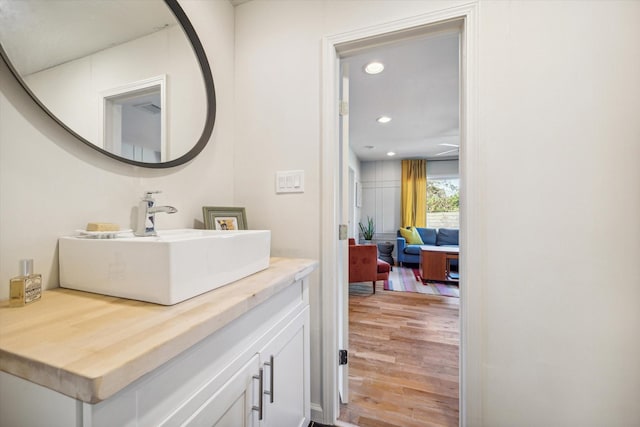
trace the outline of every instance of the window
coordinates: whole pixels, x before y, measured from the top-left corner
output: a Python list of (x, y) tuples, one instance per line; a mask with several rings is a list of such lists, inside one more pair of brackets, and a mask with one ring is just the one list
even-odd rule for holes
[(427, 227), (432, 228), (459, 228), (459, 178), (453, 177), (451, 178), (435, 178), (427, 180)]

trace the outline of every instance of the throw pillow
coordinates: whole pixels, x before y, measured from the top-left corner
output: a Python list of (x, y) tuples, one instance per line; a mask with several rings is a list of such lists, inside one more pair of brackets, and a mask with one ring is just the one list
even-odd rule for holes
[(407, 244), (412, 245), (422, 245), (424, 244), (421, 238), (419, 233), (415, 227), (411, 227), (410, 229), (400, 229), (401, 236), (404, 237), (407, 242)]

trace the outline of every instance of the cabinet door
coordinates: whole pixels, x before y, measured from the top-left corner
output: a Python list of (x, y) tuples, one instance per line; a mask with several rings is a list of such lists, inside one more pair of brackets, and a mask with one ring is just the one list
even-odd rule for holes
[(260, 353), (260, 357), (264, 371), (264, 393), (262, 397), (264, 408), (264, 425), (273, 427), (294, 426), (306, 426), (310, 423), (309, 350), (309, 308), (307, 307), (296, 317), (266, 345)]
[(259, 397), (257, 391), (259, 382), (253, 377), (259, 373), (259, 357), (257, 354), (225, 383), (192, 415), (181, 425), (192, 427), (198, 426), (231, 427), (252, 427), (258, 425), (258, 413), (252, 409), (258, 402)]

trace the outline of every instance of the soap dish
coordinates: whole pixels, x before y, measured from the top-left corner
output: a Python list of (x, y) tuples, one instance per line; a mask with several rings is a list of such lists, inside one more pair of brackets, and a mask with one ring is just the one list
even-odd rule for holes
[(75, 230), (79, 237), (95, 239), (114, 239), (120, 237), (131, 237), (132, 233), (131, 229), (127, 230), (113, 231), (97, 231)]

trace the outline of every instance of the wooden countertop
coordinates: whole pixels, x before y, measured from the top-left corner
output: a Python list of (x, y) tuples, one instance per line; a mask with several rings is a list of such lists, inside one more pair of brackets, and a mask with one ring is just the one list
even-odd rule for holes
[(269, 268), (233, 283), (172, 306), (165, 306), (60, 288), (44, 291), (41, 301), (19, 308), (8, 308), (8, 301), (0, 301), (0, 370), (31, 381), (88, 403), (95, 403), (108, 398), (143, 375), (153, 370), (214, 332), (311, 272), (318, 266), (317, 261), (305, 259), (271, 258)]

